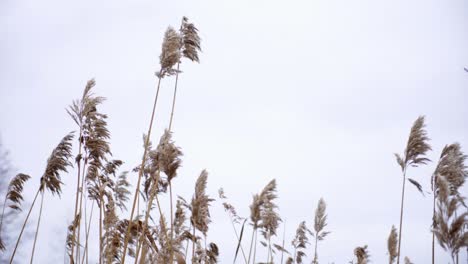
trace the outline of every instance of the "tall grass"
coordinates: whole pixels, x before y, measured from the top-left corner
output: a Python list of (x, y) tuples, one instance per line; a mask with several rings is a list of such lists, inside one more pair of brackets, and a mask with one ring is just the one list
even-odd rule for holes
[[(182, 58), (198, 63), (201, 43), (197, 28), (185, 16), (178, 31), (169, 26), (165, 33), (159, 58), (160, 70), (156, 73), (157, 83), (147, 132), (144, 136), (142, 161), (131, 171), (121, 171), (124, 162), (113, 158), (111, 151), (110, 132), (107, 127), (107, 116), (99, 111), (104, 98), (94, 94), (95, 79), (88, 80), (80, 99), (73, 101), (67, 111), (77, 126), (77, 150), (75, 158), (76, 191), (72, 194), (64, 194), (74, 197), (72, 222), (68, 225), (65, 249), (69, 263), (94, 263), (97, 259), (100, 264), (123, 263), (199, 263), (210, 264), (219, 262), (220, 250), (216, 242), (210, 241), (209, 236), (214, 199), (209, 194), (207, 170), (202, 170), (194, 184), (194, 192), (189, 200), (175, 193), (175, 179), (188, 180), (179, 175), (182, 159), (182, 148), (176, 144), (173, 132), (173, 124)], [(291, 243), (285, 243), (287, 227), (280, 213), (277, 181), (273, 179), (251, 200), (249, 217), (241, 217), (227, 198), (222, 187), (218, 192), (220, 202), (228, 215), (234, 234), (235, 248), (224, 249), (233, 253), (233, 262), (264, 263), (319, 263), (319, 245), (330, 233), (328, 226), (327, 205), (324, 199), (319, 199), (315, 212), (307, 212), (307, 216), (314, 216), (313, 226), (308, 227), (305, 219), (298, 224)], [(459, 191), (467, 176), (466, 159), (459, 144), (455, 143), (444, 148), (431, 179), (433, 210), (433, 224), (432, 257), (434, 262), (436, 238), (441, 248), (449, 252), (454, 263), (460, 250), (465, 247), (468, 235), (464, 227), (467, 223), (467, 214), (463, 208), (465, 199)], [(45, 171), (40, 178), (40, 182), (19, 233), (10, 259), (12, 263), (29, 219), (39, 197), (40, 203), (30, 260), (33, 264), (35, 252), (42, 246), (39, 232), (43, 210), (51, 194), (60, 198), (63, 183), (61, 175), (68, 172), (71, 165), (73, 133), (65, 136), (49, 157)], [(425, 119), (421, 116), (413, 124), (403, 155), (395, 155), (402, 172), (402, 186), (399, 225), (399, 230), (393, 226), (387, 239), (388, 263), (400, 262), (406, 180), (414, 185), (420, 192), (424, 191), (422, 185), (413, 178), (407, 178), (408, 169), (428, 163), (427, 152), (431, 150), (425, 128)], [(163, 78), (176, 76), (168, 127), (159, 138), (157, 146), (152, 145), (152, 130), (156, 117), (156, 109)], [(19, 174), (7, 185), (0, 223), (0, 250), (5, 250), (1, 239), (3, 219), (6, 210), (21, 210), (26, 183), (31, 177), (25, 174)], [(365, 245), (349, 251), (358, 264), (370, 263), (369, 248)], [(98, 254), (90, 257), (90, 241), (96, 237), (98, 243)], [(160, 203), (166, 194), (169, 201), (168, 210)], [(128, 180), (131, 176), (136, 178), (136, 186), (131, 186)], [(278, 228), (283, 223), (283, 236), (278, 238)], [(127, 218), (122, 217), (128, 209), (129, 213)], [(406, 256), (403, 262), (412, 263)], [(313, 248), (307, 249), (313, 242)], [(327, 246), (324, 242), (320, 248)]]
[(402, 190), (401, 195), (400, 218), (399, 226), (398, 245), (397, 264), (401, 263), (400, 262), (400, 255), (402, 236), (403, 218), (404, 208), (405, 188), (406, 180), (413, 184), (421, 193), (422, 191), (421, 183), (420, 185), (416, 180), (407, 177), (407, 171), (409, 167), (416, 167), (422, 164), (425, 164), (430, 161), (425, 155), (427, 151), (431, 150), (430, 145), (426, 142), (429, 140), (427, 136), (427, 132), (425, 130), (424, 116), (421, 116), (413, 123), (407, 143), (406, 148), (402, 157), (397, 154), (395, 154), (397, 161), (401, 168), (402, 172)]

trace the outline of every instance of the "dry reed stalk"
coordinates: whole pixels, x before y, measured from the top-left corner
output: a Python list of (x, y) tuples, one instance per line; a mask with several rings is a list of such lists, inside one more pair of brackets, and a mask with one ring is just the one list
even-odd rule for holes
[[(283, 250), (285, 246), (285, 242), (286, 226), (286, 220), (282, 223), (284, 224), (283, 232), (282, 245)], [(281, 259), (280, 263), (283, 264), (284, 251), (280, 251), (282, 252), (281, 255)]]
[[(87, 84), (85, 88), (81, 99), (74, 101), (67, 111), (78, 126), (80, 131), (79, 140), (79, 152), (75, 160), (78, 165), (77, 186), (77, 191), (75, 199), (75, 216), (82, 217), (83, 197), (87, 186), (84, 182), (92, 181), (96, 176), (97, 171), (103, 166), (102, 161), (106, 160), (106, 155), (110, 154), (110, 147), (107, 141), (111, 136), (107, 128), (107, 116), (97, 111), (97, 108), (106, 98), (94, 96), (91, 90), (95, 85), (95, 82), (92, 78)], [(74, 241), (76, 236), (76, 244), (80, 246), (81, 232), (81, 223), (73, 231), (71, 240)], [(73, 249), (72, 255), (76, 254), (75, 262), (79, 264), (81, 256), (81, 248), (78, 246), (75, 253)], [(75, 244), (70, 245), (74, 248)], [(84, 163), (80, 162), (84, 159)]]
[(299, 263), (297, 264), (303, 263), (303, 258), (306, 257), (306, 253), (304, 252), (308, 244), (310, 244), (307, 236), (307, 232), (311, 232), (307, 228), (305, 220), (299, 224), (299, 225), (296, 231), (296, 233), (295, 237), (292, 242), (292, 244), (294, 248), (293, 263)]
[[(198, 51), (201, 51), (200, 40), (198, 33), (198, 29), (193, 24), (188, 22), (188, 18), (183, 16), (181, 26), (179, 30), (180, 38), (179, 54), (181, 55), (177, 63), (177, 68), (175, 74), (175, 84), (172, 102), (171, 112), (170, 117), (168, 129), (171, 133), (175, 107), (180, 69), (181, 58), (186, 57), (192, 61), (199, 62)], [(173, 233), (173, 204), (172, 185), (170, 180), (169, 182), (170, 201), (171, 219), (171, 242), (172, 244), (174, 234)], [(173, 261), (173, 251), (171, 245), (171, 264)]]
[[(198, 52), (201, 51), (201, 40), (198, 34), (198, 30), (193, 23), (189, 23), (187, 17), (183, 17), (182, 20), (181, 26), (179, 30), (181, 38), (180, 52), (182, 56), (187, 58), (192, 61), (199, 63), (199, 59)], [(169, 131), (171, 131), (175, 106), (177, 91), (178, 83), (178, 79), (180, 71), (180, 67), (181, 59), (177, 63), (177, 68), (176, 72), (174, 92), (173, 96), (171, 113), (170, 117), (169, 126)]]
[[(67, 111), (70, 116), (79, 127), (79, 131), (78, 140), (79, 143), (78, 148), (78, 153), (75, 160), (77, 164), (77, 185), (75, 199), (74, 219), (78, 214), (78, 210), (79, 194), (82, 190), (82, 186), (80, 186), (81, 168), (82, 151), (82, 147), (84, 142), (84, 125), (86, 117), (88, 112), (92, 111), (95, 106), (101, 102), (102, 98), (95, 98), (93, 99), (90, 93), (91, 89), (95, 86), (95, 82), (93, 78), (87, 82), (81, 100), (74, 101)], [(73, 230), (72, 239), (73, 241), (75, 238), (75, 234), (76, 230)], [(73, 260), (74, 245), (73, 243), (71, 250), (72, 252), (72, 258)]]
[[(83, 196), (84, 190), (83, 189), (85, 185), (85, 174), (87, 163), (87, 158), (85, 158), (85, 161), (82, 168), (81, 182), (79, 195), (79, 199), (78, 212), (77, 216), (81, 219), (82, 212), (81, 212)], [(77, 243), (75, 244), (79, 245), (76, 248), (76, 258), (75, 263), (80, 263), (80, 239), (81, 229), (81, 225), (82, 224), (78, 224), (77, 229)], [(81, 221), (77, 222), (81, 223)]]
[(10, 258), (10, 262), (8, 263), (12, 264), (20, 241), (25, 228), (26, 224), (28, 220), (32, 210), (34, 206), (40, 191), (38, 189), (31, 205), (25, 220), (24, 221), (18, 237), (11, 257)]
[[(135, 262), (133, 263), (137, 264), (141, 248), (144, 246), (144, 241), (148, 223), (150, 213), (155, 196), (157, 196), (157, 182), (159, 179), (159, 172), (157, 172), (156, 183), (153, 184), (150, 191), (150, 196), (148, 200), (145, 216), (143, 224), (143, 230), (139, 236), (137, 247), (135, 255)], [(158, 208), (160, 208), (159, 203), (157, 200)], [(162, 211), (160, 209), (160, 215), (162, 215)]]
[(256, 251), (257, 229), (260, 227), (264, 229), (262, 233), (265, 237), (268, 233), (272, 234), (276, 234), (276, 229), (278, 225), (281, 220), (278, 214), (273, 210), (278, 207), (271, 201), (277, 198), (276, 191), (276, 180), (272, 179), (264, 188), (260, 194), (254, 195), (252, 204), (250, 206), (250, 218), (253, 226), (253, 230), (252, 234), (251, 243), (249, 251), (248, 264), (250, 261), (253, 247), (253, 263), (255, 263)]
[(148, 129), (147, 138), (145, 144), (144, 151), (140, 168), (135, 192), (131, 211), (130, 216), (130, 221), (126, 232), (124, 241), (123, 250), (122, 263), (125, 263), (125, 260), (130, 232), (133, 223), (132, 222), (134, 215), (137, 198), (139, 194), (139, 188), (141, 183), (141, 179), (145, 165), (146, 158), (147, 152), (147, 148), (151, 134), (159, 92), (161, 80), (164, 76), (168, 76), (175, 73), (173, 67), (180, 59), (180, 36), (170, 26), (167, 30), (163, 41), (162, 50), (160, 57), (161, 70), (156, 74), (158, 78), (158, 82), (151, 116)]
[[(12, 255), (10, 259), (10, 264), (12, 263), (24, 229), (38, 195), (40, 191), (42, 194), (46, 189), (50, 191), (54, 196), (56, 194), (60, 196), (61, 192), (61, 187), (62, 183), (60, 175), (60, 172), (67, 172), (67, 167), (72, 165), (71, 164), (68, 159), (70, 158), (71, 154), (71, 147), (72, 149), (71, 141), (73, 138), (73, 133), (69, 133), (64, 137), (52, 152), (47, 161), (47, 165), (43, 174), (40, 181), (40, 185), (37, 192), (32, 205), (25, 220), (16, 244)], [(42, 209), (38, 216), (39, 220), (42, 214)], [(40, 221), (38, 221), (37, 231), (39, 229), (39, 225)], [(35, 244), (36, 242), (37, 236), (35, 235)]]
[(40, 225), (42, 212), (43, 206), (44, 196), (44, 192), (41, 192), (41, 201), (39, 215), (37, 224), (36, 229), (33, 245), (30, 261), (30, 264), (34, 263), (33, 262), (34, 255), (35, 251), (36, 244), (39, 231), (39, 227)]
[[(430, 160), (425, 157), (427, 151), (431, 150), (430, 145), (426, 142), (430, 139), (427, 137), (427, 133), (425, 129), (424, 116), (420, 116), (413, 124), (410, 133), (405, 151), (403, 157), (397, 154), (395, 154), (396, 159), (402, 170), (403, 179), (402, 186), (401, 202), (400, 213), (400, 222), (398, 240), (398, 245), (397, 264), (399, 264), (400, 260), (403, 217), (404, 207), (405, 188), (406, 178), (406, 173), (409, 166), (416, 167), (422, 164), (427, 164)], [(409, 182), (416, 186), (419, 191), (422, 192), (422, 186), (416, 181), (408, 177)]]
[(327, 226), (326, 204), (322, 197), (321, 199), (320, 197), (315, 213), (314, 223), (314, 227), (315, 233), (313, 233), (309, 231), (311, 235), (315, 237), (315, 245), (314, 258), (313, 263), (316, 264), (318, 263), (318, 259), (317, 250), (318, 242), (324, 240), (324, 239), (330, 232), (322, 230)]
[(88, 264), (88, 255), (89, 257), (88, 250), (88, 245), (90, 230), (92, 220), (94, 205), (95, 204), (93, 200), (91, 207), (91, 210), (87, 226), (86, 235), (84, 250), (85, 254), (84, 252), (85, 256), (83, 258), (81, 263), (83, 264), (86, 256), (86, 264)]

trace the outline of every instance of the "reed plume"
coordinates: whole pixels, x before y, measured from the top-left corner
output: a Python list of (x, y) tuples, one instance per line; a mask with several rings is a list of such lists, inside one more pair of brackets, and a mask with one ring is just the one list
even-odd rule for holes
[[(401, 201), (400, 214), (400, 222), (398, 240), (398, 245), (397, 264), (401, 263), (400, 262), (400, 255), (402, 232), (404, 206), (405, 184), (407, 179), (406, 174), (409, 166), (414, 167), (425, 164), (430, 161), (425, 155), (431, 148), (429, 144), (427, 143), (429, 139), (427, 136), (427, 133), (425, 129), (425, 120), (424, 116), (421, 116), (413, 123), (404, 153), (403, 157), (397, 154), (395, 154), (396, 159), (401, 168), (403, 177)], [(422, 193), (422, 186), (415, 179), (408, 178), (408, 181), (411, 183)]]
[[(195, 186), (195, 192), (192, 198), (190, 206), (191, 210), (191, 214), (190, 221), (193, 228), (192, 237), (196, 237), (196, 229), (200, 232), (206, 237), (211, 220), (209, 208), (210, 204), (214, 199), (210, 198), (206, 193), (207, 180), (208, 174), (206, 170), (203, 170), (197, 180)], [(196, 242), (192, 242), (192, 258), (195, 262), (198, 258), (195, 251)], [(197, 238), (197, 243), (199, 242)]]
[(444, 176), (439, 176), (437, 180), (438, 187), (437, 206), (435, 217), (436, 224), (433, 231), (441, 247), (450, 253), (454, 264), (456, 263), (456, 256), (461, 248), (467, 246), (468, 237), (468, 233), (463, 229), (468, 223), (468, 212), (465, 212), (459, 215), (456, 214), (457, 210), (464, 202), (464, 198), (459, 196), (451, 195), (450, 184), (445, 178)]
[[(161, 54), (160, 55), (160, 62), (161, 68), (156, 74), (158, 81), (151, 117), (144, 147), (144, 151), (138, 177), (137, 183), (130, 215), (130, 219), (133, 219), (134, 215), (141, 182), (141, 178), (144, 171), (147, 153), (148, 148), (147, 148), (151, 134), (159, 92), (162, 77), (169, 76), (177, 72), (173, 67), (179, 61), (181, 56), (180, 51), (180, 46), (181, 44), (179, 35), (173, 28), (169, 27), (166, 31), (163, 41)], [(133, 222), (131, 220), (128, 225), (124, 240), (122, 262), (125, 263), (125, 261), (129, 237)]]
[(366, 264), (370, 262), (370, 256), (368, 250), (367, 245), (366, 245), (362, 247), (357, 247), (354, 249), (354, 253), (357, 259), (357, 264)]
[[(176, 203), (176, 208), (174, 221), (173, 225), (174, 231), (174, 236), (173, 243), (172, 247), (175, 252), (175, 256), (176, 255), (181, 255), (183, 259), (184, 258), (183, 251), (183, 245), (182, 245), (184, 240), (187, 240), (187, 233), (190, 234), (189, 229), (186, 225), (187, 217), (185, 208), (184, 203), (182, 200), (178, 199)], [(176, 260), (177, 260), (177, 256), (176, 256)]]
[(3, 220), (5, 215), (5, 209), (8, 202), (8, 207), (16, 211), (21, 211), (21, 204), (24, 199), (22, 193), (23, 193), (24, 185), (31, 177), (25, 174), (19, 173), (11, 180), (8, 186), (3, 205), (1, 218), (0, 219), (0, 251), (5, 251), (5, 246), (2, 237), (1, 233), (2, 233)]
[(309, 232), (305, 221), (302, 221), (296, 230), (296, 234), (294, 240), (293, 238), (292, 244), (294, 248), (294, 252), (293, 263), (299, 263), (297, 264), (303, 263), (303, 258), (306, 257), (305, 249), (306, 249), (308, 244), (310, 244), (307, 236), (307, 232)]
[(192, 224), (195, 229), (199, 231), (206, 236), (208, 229), (209, 224), (211, 221), (209, 209), (210, 203), (215, 200), (211, 198), (206, 194), (207, 179), (208, 175), (207, 170), (203, 170), (198, 178), (196, 182), (194, 195), (191, 201), (192, 214), (190, 219)]
[(181, 38), (178, 32), (171, 27), (168, 27), (165, 33), (160, 56), (160, 61), (161, 69), (156, 75), (160, 77), (168, 76), (176, 74), (177, 70), (173, 68), (180, 60), (181, 56), (180, 48), (181, 50)]
[(389, 264), (395, 263), (394, 262), (397, 257), (397, 250), (398, 236), (396, 228), (393, 225), (391, 231), (387, 240), (387, 246), (389, 258)]
[(314, 258), (313, 263), (316, 264), (318, 263), (318, 256), (317, 252), (318, 242), (324, 240), (327, 235), (331, 233), (327, 231), (324, 231), (324, 229), (327, 225), (326, 204), (322, 197), (321, 199), (320, 197), (315, 213), (314, 222), (314, 229), (315, 233), (311, 232), (311, 236), (315, 237), (315, 245)]
[[(22, 192), (23, 192), (24, 185), (31, 177), (28, 175), (21, 173), (19, 173), (11, 180), (8, 186), (7, 192), (4, 203), (4, 208), (2, 214), (2, 220), (3, 218), (4, 211), (5, 209), (5, 205), (9, 202), (11, 203), (7, 206), (15, 210), (21, 211), (21, 203), (24, 199), (23, 198)], [(1, 222), (0, 224), (0, 230), (1, 228)]]
[[(269, 227), (263, 231), (269, 231), (276, 230), (278, 222), (280, 221), (279, 216), (277, 216), (273, 210), (275, 206), (272, 201), (277, 198), (276, 191), (276, 180), (274, 179), (269, 182), (259, 194), (254, 195), (252, 204), (250, 206), (250, 219), (252, 223), (253, 229), (250, 248), (249, 251), (248, 263), (250, 263), (250, 259), (252, 254), (252, 249), (254, 246), (253, 257), (253, 263), (255, 263), (256, 242), (254, 242), (254, 236), (256, 241), (257, 231), (258, 228), (263, 228), (264, 224), (261, 222), (265, 219), (267, 223), (272, 220)], [(267, 207), (266, 209), (265, 205), (266, 203), (270, 203)], [(265, 211), (270, 211), (266, 214)], [(273, 219), (266, 219), (270, 217)], [(266, 232), (263, 233), (266, 234)]]
[(268, 247), (267, 262), (273, 262), (273, 253), (271, 245), (271, 237), (276, 236), (276, 232), (280, 222), (282, 221), (277, 211), (277, 205), (272, 201), (277, 197), (275, 191), (277, 189), (273, 190), (270, 198), (264, 198), (263, 208), (261, 211), (261, 222), (262, 220), (261, 228), (261, 232), (264, 237), (268, 242)]
[[(444, 177), (448, 184), (451, 195), (459, 195), (458, 190), (464, 183), (466, 178), (468, 174), (467, 168), (465, 165), (465, 161), (467, 157), (461, 150), (461, 146), (457, 143), (455, 143), (450, 145), (446, 145), (442, 151), (436, 168), (432, 176), (431, 180), (431, 184), (433, 195), (433, 221), (432, 228), (437, 227), (437, 222), (435, 221), (436, 207), (436, 201), (438, 189), (438, 177)], [(435, 257), (435, 233), (433, 233), (432, 240), (432, 263), (434, 263)]]

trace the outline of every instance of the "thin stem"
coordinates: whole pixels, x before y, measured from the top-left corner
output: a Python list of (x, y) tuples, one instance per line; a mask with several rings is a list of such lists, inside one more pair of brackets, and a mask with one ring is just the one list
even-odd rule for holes
[(313, 263), (316, 264), (318, 263), (317, 246), (318, 248), (318, 233), (316, 233), (315, 236), (315, 248), (314, 255), (314, 259)]
[[(188, 249), (190, 241), (191, 240), (187, 239), (186, 249), (185, 250), (185, 254), (184, 261), (188, 260), (187, 259)], [(192, 227), (192, 224), (190, 224), (189, 231)]]
[[(101, 197), (101, 204), (99, 206), (99, 264), (102, 264), (102, 252), (103, 254), (102, 247), (102, 237), (103, 239), (102, 232), (102, 222), (103, 212), (102, 204), (103, 206), (102, 199)], [(123, 261), (122, 263), (124, 263)]]
[[(91, 208), (90, 217), (88, 222), (86, 234), (85, 247), (85, 253), (84, 253), (86, 257), (86, 263), (88, 263), (88, 240), (90, 232), (91, 223), (92, 219), (94, 204), (94, 200), (93, 200)], [(85, 258), (83, 256), (82, 263), (83, 264)]]
[[(159, 201), (157, 191), (159, 181), (160, 173), (158, 170), (156, 174), (156, 179), (154, 183), (153, 184), (150, 196), (150, 198), (148, 201), (148, 205), (145, 217), (145, 221), (143, 227), (143, 231), (141, 235), (140, 236), (139, 241), (140, 247), (137, 246), (137, 250), (135, 256), (135, 264), (137, 263), (142, 244), (143, 244), (144, 237), (146, 233), (149, 217), (152, 205), (152, 202), (155, 197), (157, 204), (157, 205), (159, 212), (161, 218), (163, 216), (161, 207)], [(166, 229), (164, 221), (163, 221), (161, 225), (162, 230), (165, 234), (166, 240), (168, 240), (167, 235)]]
[[(192, 241), (192, 263), (194, 262), (195, 250), (195, 241)], [(195, 236), (195, 226), (193, 226), (193, 238), (196, 239)]]
[(255, 236), (254, 247), (253, 258), (253, 262), (251, 263), (255, 263), (256, 255), (256, 250), (257, 246), (256, 248), (257, 242), (257, 237), (258, 233), (256, 228), (255, 232)]
[(400, 216), (399, 235), (398, 239), (399, 239), (398, 243), (398, 247), (397, 264), (401, 263), (400, 262), (400, 253), (401, 243), (402, 227), (403, 215), (404, 209), (403, 211), (404, 205), (404, 196), (405, 192), (406, 174), (406, 165), (403, 171), (403, 179), (402, 190), (401, 201)]
[[(238, 242), (239, 240), (239, 236), (236, 228), (235, 227), (234, 223), (233, 218), (230, 213), (226, 213), (229, 215), (231, 223), (237, 239)], [(247, 259), (242, 246), (242, 243), (239, 244), (243, 257), (244, 257), (244, 260), (246, 264), (247, 264)]]
[(41, 195), (41, 201), (40, 208), (37, 225), (34, 239), (32, 251), (31, 255), (30, 264), (32, 264), (33, 263), (33, 259), (35, 251), (35, 248), (39, 231), (39, 228), (41, 220), (43, 205), (44, 197), (44, 193), (42, 190)]
[(1, 235), (3, 220), (5, 211), (7, 198), (7, 194), (6, 193), (3, 205), (2, 214), (0, 220), (0, 235)]
[[(76, 156), (81, 158), (77, 160), (77, 180), (77, 184), (75, 202), (74, 218), (72, 219), (76, 219), (78, 211), (78, 206), (80, 187), (80, 178), (81, 172), (80, 174), (81, 167), (81, 163), (82, 143), (82, 136), (83, 138), (82, 132), (82, 128), (80, 124), (80, 131), (78, 139), (79, 143), (78, 152), (78, 156)], [(72, 243), (70, 253), (71, 251), (71, 254), (70, 259), (73, 260), (74, 258), (74, 244), (76, 243)], [(74, 228), (72, 234), (71, 241), (75, 241), (75, 236), (76, 228)]]
[(10, 264), (12, 264), (14, 257), (18, 247), (20, 241), (25, 228), (27, 222), (30, 216), (32, 210), (39, 194), (39, 188), (32, 203), (29, 211), (24, 222), (19, 235), (14, 249), (12, 255), (10, 259)]
[(172, 246), (173, 238), (173, 202), (172, 185), (170, 180), (169, 182), (170, 200), (170, 210), (171, 232), (171, 238), (169, 242), (170, 242), (170, 263), (172, 264), (173, 262), (173, 255), (174, 257), (173, 250), (173, 244)]
[(179, 61), (177, 65), (177, 70), (175, 80), (175, 86), (173, 95), (172, 108), (170, 118), (169, 126), (168, 130), (171, 131), (173, 119), (174, 112), (176, 99), (178, 83), (178, 79), (180, 63)]
[(248, 262), (246, 263), (250, 263), (250, 261), (252, 250), (254, 240), (254, 236), (256, 229), (254, 226), (252, 233), (251, 241), (250, 246), (249, 253)]
[[(436, 188), (434, 184), (433, 197), (433, 218), (432, 216), (433, 222), (433, 228), (435, 228), (434, 223), (435, 225), (435, 211), (436, 193)], [(432, 264), (435, 264), (435, 234), (436, 233), (432, 232)]]
[[(283, 234), (282, 247), (284, 250), (285, 242), (285, 235), (286, 219), (283, 224), (284, 224)], [(283, 260), (284, 252), (282, 249), (281, 254), (281, 262), (279, 263), (283, 264)]]
[(154, 190), (155, 186), (154, 184), (151, 191), (150, 197), (147, 203), (147, 209), (145, 213), (145, 217), (143, 225), (142, 231), (138, 240), (137, 247), (135, 255), (135, 264), (138, 263), (138, 259), (139, 257), (140, 251), (143, 245), (144, 239), (146, 232), (146, 226), (147, 226), (153, 199), (154, 199), (154, 194), (157, 192)]
[(81, 253), (80, 248), (80, 240), (81, 228), (82, 208), (82, 204), (84, 189), (85, 174), (87, 162), (87, 158), (85, 158), (85, 163), (84, 161), (81, 179), (81, 186), (79, 196), (80, 196), (79, 201), (79, 209), (78, 215), (80, 220), (78, 222), (77, 240), (76, 245), (77, 243), (76, 252), (76, 262), (74, 263), (80, 263), (80, 257)]
[(126, 253), (129, 240), (129, 236), (132, 225), (135, 210), (137, 198), (139, 194), (139, 189), (146, 159), (147, 151), (153, 123), (156, 107), (160, 88), (161, 78), (162, 77), (158, 77), (157, 89), (154, 101), (152, 113), (146, 140), (144, 148), (144, 151), (138, 177), (135, 194), (134, 196), (132, 208), (129, 220), (129, 224), (126, 231), (123, 249), (122, 258), (122, 263), (126, 263), (125, 262)]
[(268, 242), (267, 255), (267, 259), (266, 263), (269, 263), (270, 255), (271, 248), (270, 239), (270, 235), (268, 232)]

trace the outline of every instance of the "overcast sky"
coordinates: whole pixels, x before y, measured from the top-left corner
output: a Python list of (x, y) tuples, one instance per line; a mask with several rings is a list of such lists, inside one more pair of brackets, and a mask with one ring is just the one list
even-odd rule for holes
[[(368, 244), (373, 263), (387, 262), (386, 241), (392, 225), (398, 225), (402, 177), (393, 153), (403, 151), (413, 121), (420, 115), (426, 115), (428, 132), (433, 150), (428, 156), (435, 162), (423, 167), (409, 170), (407, 175), (420, 181), (426, 191), (430, 191), (430, 176), (443, 145), (458, 141), (468, 153), (468, 74), (462, 69), (468, 66), (468, 1), (398, 0), (352, 0), (270, 1), (248, 0), (224, 1), (75, 1), (31, 1), (3, 0), (0, 5), (0, 135), (17, 171), (32, 174), (33, 180), (26, 185), (27, 200), (31, 202), (49, 154), (63, 136), (76, 128), (64, 109), (75, 99), (79, 98), (88, 79), (96, 78), (95, 92), (108, 98), (101, 109), (108, 114), (113, 156), (126, 161), (122, 169), (129, 170), (137, 165), (142, 154), (142, 133), (146, 131), (155, 89), (162, 37), (168, 25), (178, 28), (182, 16), (188, 16), (200, 30), (203, 51), (200, 64), (182, 62), (174, 127), (174, 139), (184, 152), (183, 167), (174, 183), (175, 192), (187, 198), (191, 197), (196, 179), (203, 168), (209, 171), (208, 192), (214, 197), (221, 186), (241, 215), (247, 217), (253, 194), (258, 192), (273, 178), (277, 179), (279, 194), (278, 205), (286, 227), (288, 249), (298, 223), (304, 219), (311, 225), (318, 198), (322, 197), (327, 201), (330, 236), (318, 245), (320, 263), (346, 263), (353, 258), (353, 248)], [(68, 175), (64, 175), (65, 188), (61, 199), (47, 195), (35, 263), (59, 263), (63, 261), (66, 230), (73, 217), (75, 174), (74, 170)], [(429, 263), (431, 248), (431, 195), (424, 197), (412, 186), (407, 185), (402, 247), (402, 256), (408, 256), (416, 263)], [(235, 249), (236, 239), (220, 203), (216, 202), (212, 210), (213, 223), (210, 227), (209, 238), (220, 246), (222, 263), (231, 263)], [(157, 142), (168, 122), (174, 78), (163, 79), (152, 141)], [(437, 247), (437, 263), (447, 263), (450, 257)], [(22, 245), (20, 252), (28, 257), (32, 246), (29, 242)], [(308, 250), (309, 262), (313, 254), (312, 245)], [(32, 219), (37, 217), (37, 207)]]

